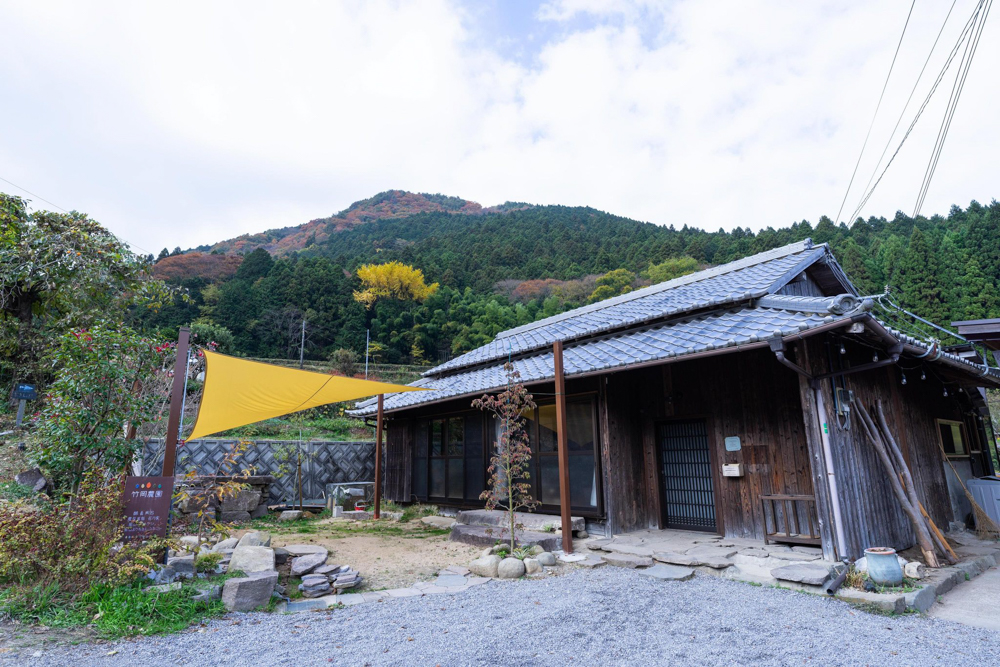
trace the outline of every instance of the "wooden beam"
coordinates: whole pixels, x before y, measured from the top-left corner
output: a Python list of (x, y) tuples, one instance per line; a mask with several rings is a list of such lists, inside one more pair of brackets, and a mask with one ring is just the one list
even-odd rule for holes
[(167, 477), (174, 477), (177, 441), (181, 424), (184, 386), (187, 369), (187, 360), (189, 348), (190, 331), (189, 327), (181, 327), (179, 333), (169, 411), (163, 463), (162, 476)]
[(563, 363), (563, 348), (562, 341), (556, 340), (553, 345), (555, 381), (557, 434), (562, 536), (562, 546), (565, 553), (573, 553), (572, 536), (570, 490), (568, 451), (567, 416), (565, 382)]
[(374, 519), (380, 519), (381, 490), (382, 476), (381, 472), (382, 468), (382, 451), (383, 429), (384, 415), (383, 417), (384, 395), (379, 393), (377, 407), (376, 441), (375, 456), (375, 479), (374, 502)]

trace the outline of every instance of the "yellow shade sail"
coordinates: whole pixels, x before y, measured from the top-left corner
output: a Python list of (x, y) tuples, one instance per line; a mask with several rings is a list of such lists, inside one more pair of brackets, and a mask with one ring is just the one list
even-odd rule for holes
[(206, 372), (202, 398), (194, 429), (187, 439), (192, 440), (256, 422), (323, 405), (359, 399), (384, 394), (424, 390), (420, 388), (387, 383), (342, 377), (245, 360), (205, 350)]

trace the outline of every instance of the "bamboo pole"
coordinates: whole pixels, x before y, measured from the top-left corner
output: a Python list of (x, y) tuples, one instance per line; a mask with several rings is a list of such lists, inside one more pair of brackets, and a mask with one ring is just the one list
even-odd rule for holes
[(553, 345), (556, 403), (557, 438), (562, 538), (562, 548), (565, 553), (573, 553), (571, 511), (568, 452), (567, 418), (565, 381), (563, 363), (563, 346), (562, 341), (556, 340)]

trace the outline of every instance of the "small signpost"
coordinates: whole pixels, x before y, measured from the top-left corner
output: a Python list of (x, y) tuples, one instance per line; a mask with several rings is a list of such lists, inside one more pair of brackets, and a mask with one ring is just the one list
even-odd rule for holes
[(123, 540), (128, 541), (138, 541), (157, 536), (166, 538), (174, 480), (174, 477), (138, 477), (130, 476), (126, 478), (124, 493), (124, 503), (125, 507)]
[(12, 394), (12, 398), (18, 401), (18, 406), (15, 423), (15, 428), (19, 428), (22, 424), (25, 408), (26, 400), (38, 400), (37, 391), (34, 385), (24, 383), (20, 383), (15, 386)]

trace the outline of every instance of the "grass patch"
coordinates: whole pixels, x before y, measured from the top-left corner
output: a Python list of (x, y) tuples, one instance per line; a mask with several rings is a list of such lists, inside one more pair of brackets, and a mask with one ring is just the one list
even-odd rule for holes
[(434, 505), (427, 505), (419, 504), (412, 504), (402, 509), (403, 513), (400, 519), (401, 522), (408, 522), (425, 517), (438, 514), (438, 507)]
[(191, 585), (184, 585), (180, 590), (157, 594), (145, 592), (140, 583), (115, 587), (98, 584), (76, 597), (61, 592), (54, 586), (38, 586), (27, 588), (9, 588), (0, 593), (0, 616), (23, 623), (65, 628), (91, 626), (101, 638), (116, 639), (127, 636), (164, 634), (179, 631), (210, 618), (223, 615), (226, 611), (221, 601), (195, 601), (190, 598), (199, 590)]
[(36, 495), (34, 491), (31, 487), (11, 481), (9, 482), (0, 482), (0, 499), (12, 501), (20, 500), (24, 500), (32, 498)]

